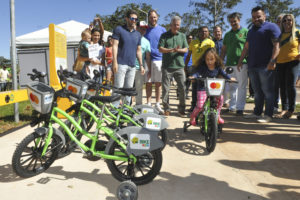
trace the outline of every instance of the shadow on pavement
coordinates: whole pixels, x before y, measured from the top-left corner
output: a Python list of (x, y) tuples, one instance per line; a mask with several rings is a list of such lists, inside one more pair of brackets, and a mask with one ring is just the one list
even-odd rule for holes
[(221, 138), (218, 142), (223, 143), (227, 142), (248, 143), (248, 144), (259, 143), (274, 147), (279, 148), (296, 151), (300, 151), (300, 121), (296, 119), (290, 119), (286, 120), (282, 119), (273, 119), (272, 123), (264, 124), (258, 123), (253, 120), (249, 119), (245, 119), (241, 117), (230, 116), (228, 115), (224, 115), (225, 121), (223, 132), (224, 133)]
[(18, 176), (13, 172), (12, 166), (11, 164), (7, 164), (5, 165), (0, 165), (0, 182), (6, 183), (9, 182), (13, 182), (22, 180), (24, 179)]
[(299, 171), (300, 167), (300, 159), (266, 159), (257, 162), (253, 161), (249, 161), (227, 160), (220, 160), (219, 162), (225, 165), (235, 168), (243, 170), (263, 171), (271, 173), (272, 175), (277, 177), (295, 180), (300, 180), (300, 175)]
[(261, 183), (257, 186), (268, 188), (275, 189), (279, 191), (276, 191), (268, 193), (268, 196), (273, 200), (282, 200), (283, 198), (284, 197), (293, 200), (300, 199), (300, 193), (295, 192), (290, 190), (296, 189), (300, 189), (300, 186), (281, 185), (277, 185), (275, 184), (273, 185), (269, 184)]
[[(250, 199), (261, 200), (268, 200), (261, 196), (248, 192), (240, 190), (230, 187), (227, 183), (223, 181), (219, 181), (213, 178), (206, 176), (198, 174), (193, 173), (186, 177), (176, 176), (168, 172), (161, 172), (157, 178), (152, 182), (146, 185), (138, 186), (139, 194), (139, 199), (145, 200), (146, 199), (164, 200), (169, 199), (180, 199), (193, 200), (201, 198), (206, 200), (225, 199), (231, 199), (246, 200)], [(87, 181), (91, 181), (101, 185), (107, 188), (110, 194), (115, 194), (117, 188), (120, 183), (116, 180), (109, 174), (101, 174), (98, 169), (95, 169), (91, 172), (69, 172), (62, 169), (64, 168), (60, 166), (58, 167), (53, 167), (46, 171), (47, 174), (60, 175), (66, 179), (70, 179), (75, 178)], [(114, 196), (106, 197), (106, 200), (111, 200), (116, 199)]]
[[(207, 152), (205, 147), (200, 145), (204, 140), (204, 136), (200, 135), (199, 129), (195, 129), (192, 131), (188, 131), (187, 133), (183, 133), (183, 129), (181, 128), (177, 128), (173, 129), (168, 129), (168, 141), (167, 145), (171, 147), (175, 147), (179, 150), (185, 153), (197, 156), (205, 156), (210, 154)], [(186, 141), (184, 140), (191, 140), (194, 142)]]

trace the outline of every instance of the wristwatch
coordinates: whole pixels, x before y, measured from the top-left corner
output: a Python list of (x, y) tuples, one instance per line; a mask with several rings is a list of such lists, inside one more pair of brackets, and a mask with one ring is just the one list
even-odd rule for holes
[(271, 59), (270, 62), (272, 63), (276, 63), (276, 59)]

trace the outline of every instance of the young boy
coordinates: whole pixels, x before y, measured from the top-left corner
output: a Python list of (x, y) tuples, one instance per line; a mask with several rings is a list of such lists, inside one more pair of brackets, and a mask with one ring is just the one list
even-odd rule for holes
[(80, 56), (87, 58), (89, 57), (88, 50), (88, 48), (91, 42), (91, 35), (90, 31), (86, 30), (84, 30), (81, 34), (82, 39), (79, 43), (79, 52)]

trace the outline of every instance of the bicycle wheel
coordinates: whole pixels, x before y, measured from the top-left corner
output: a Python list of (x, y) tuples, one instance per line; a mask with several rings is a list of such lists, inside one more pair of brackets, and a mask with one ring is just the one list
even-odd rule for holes
[(213, 152), (216, 146), (216, 143), (218, 131), (217, 117), (216, 113), (212, 112), (209, 114), (208, 125), (208, 129), (206, 133), (205, 134), (206, 148), (209, 153)]
[(137, 187), (133, 182), (129, 181), (124, 181), (118, 186), (117, 191), (117, 196), (118, 200), (137, 200), (138, 198), (138, 191)]
[[(112, 160), (107, 160), (108, 167), (112, 174), (117, 180), (122, 181), (130, 180), (137, 185), (142, 185), (151, 182), (158, 174), (161, 168), (162, 164), (162, 154), (160, 150), (156, 150), (137, 157), (137, 161), (135, 164), (129, 160), (128, 162)], [(117, 152), (123, 152), (125, 157), (129, 157), (125, 153), (123, 149), (114, 141), (109, 143), (108, 151), (109, 155), (119, 154)]]
[(62, 142), (60, 137), (54, 134), (51, 139), (46, 153), (42, 158), (41, 154), (45, 143), (44, 138), (46, 136), (41, 136), (34, 132), (33, 133), (24, 138), (22, 142), (18, 145), (13, 155), (12, 162), (12, 167), (16, 174), (22, 177), (26, 178), (34, 176), (39, 174), (43, 172), (48, 169), (55, 160), (59, 152)]
[[(65, 145), (62, 146), (57, 157), (58, 158), (62, 158), (70, 154), (77, 148), (77, 144), (73, 141), (70, 138), (66, 132), (62, 127), (59, 127), (59, 130), (64, 134), (65, 138)], [(74, 126), (71, 122), (67, 120), (65, 123), (68, 128), (73, 132), (75, 131), (75, 127)], [(80, 141), (82, 137), (82, 134), (78, 131), (76, 138)], [(77, 116), (73, 118), (76, 120), (74, 121), (78, 121), (78, 116)], [(81, 123), (81, 126), (84, 128), (84, 125), (82, 125), (84, 123)]]

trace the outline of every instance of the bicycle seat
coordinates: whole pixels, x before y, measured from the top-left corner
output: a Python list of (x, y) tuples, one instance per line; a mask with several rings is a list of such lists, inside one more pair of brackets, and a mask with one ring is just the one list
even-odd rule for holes
[(92, 100), (100, 101), (104, 103), (110, 103), (115, 101), (120, 100), (121, 96), (119, 95), (115, 95), (111, 96), (92, 96), (89, 100), (93, 101)]
[(114, 93), (120, 94), (126, 96), (137, 96), (137, 92), (132, 90), (128, 90), (127, 92), (127, 90), (123, 90), (122, 88), (122, 90), (118, 89), (113, 91), (115, 92)]
[(130, 92), (136, 91), (136, 88), (134, 87), (132, 88), (117, 88), (118, 90), (127, 91), (132, 91)]

